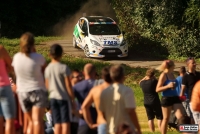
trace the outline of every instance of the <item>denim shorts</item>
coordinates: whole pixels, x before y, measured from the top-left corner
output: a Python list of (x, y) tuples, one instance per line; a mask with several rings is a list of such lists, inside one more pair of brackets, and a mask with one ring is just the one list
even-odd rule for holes
[(41, 108), (46, 108), (48, 104), (48, 92), (44, 90), (40, 89), (41, 90), (36, 90), (28, 92), (18, 92), (18, 98), (23, 112), (26, 113), (24, 112), (29, 112), (32, 108), (34, 106)]
[(13, 92), (12, 91), (10, 84), (9, 86), (6, 86), (0, 87), (0, 116), (2, 116), (6, 119), (8, 119), (15, 118), (16, 114), (16, 105)]
[(106, 126), (108, 125), (104, 124), (100, 124), (99, 126), (98, 124), (98, 134), (106, 134), (107, 133), (106, 130)]

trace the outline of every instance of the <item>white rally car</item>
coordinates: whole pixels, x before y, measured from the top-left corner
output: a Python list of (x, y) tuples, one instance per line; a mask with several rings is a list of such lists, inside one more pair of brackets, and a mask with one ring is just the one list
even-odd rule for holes
[(86, 57), (93, 57), (102, 58), (108, 56), (127, 57), (128, 55), (128, 45), (125, 41), (122, 33), (116, 24), (116, 22), (112, 19), (108, 17), (96, 16), (91, 16), (87, 17), (84, 17), (80, 18), (78, 22), (75, 26), (73, 34), (73, 45), (76, 49), (78, 47), (84, 50)]

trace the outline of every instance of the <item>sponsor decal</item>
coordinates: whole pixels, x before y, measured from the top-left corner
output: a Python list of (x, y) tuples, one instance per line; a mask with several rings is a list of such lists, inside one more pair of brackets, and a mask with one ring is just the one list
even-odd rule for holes
[(199, 125), (197, 124), (181, 124), (183, 125), (179, 125), (179, 131), (182, 132), (198, 132), (199, 130)]
[(108, 44), (109, 45), (117, 45), (118, 44), (117, 41), (104, 41), (104, 45)]

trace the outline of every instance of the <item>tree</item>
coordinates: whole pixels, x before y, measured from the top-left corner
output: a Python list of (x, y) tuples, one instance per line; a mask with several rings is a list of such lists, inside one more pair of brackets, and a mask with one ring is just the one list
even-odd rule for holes
[[(128, 42), (132, 44), (130, 45), (135, 45), (138, 43), (148, 45), (148, 43), (154, 44), (152, 51), (157, 50), (157, 46), (161, 46), (167, 49), (171, 56), (175, 57), (186, 56), (191, 56), (200, 57), (200, 52), (199, 54), (200, 47), (199, 43), (200, 39), (199, 33), (200, 31), (199, 27), (200, 19), (200, 10), (199, 12), (200, 7), (199, 0), (140, 0), (112, 0), (112, 4), (115, 11), (120, 22), (121, 27), (127, 34), (127, 38)], [(162, 51), (158, 50), (157, 53), (162, 53)], [(143, 45), (136, 45), (138, 47)]]

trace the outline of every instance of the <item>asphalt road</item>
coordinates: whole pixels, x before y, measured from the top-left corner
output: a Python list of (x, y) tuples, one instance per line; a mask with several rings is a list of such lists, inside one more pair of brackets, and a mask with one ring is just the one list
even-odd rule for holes
[[(156, 68), (162, 63), (162, 60), (156, 60), (145, 58), (141, 58), (136, 56), (132, 56), (132, 55), (128, 57), (130, 58), (124, 59), (126, 58), (113, 58), (97, 59), (91, 58), (89, 59), (100, 61), (113, 63), (111, 64), (126, 64), (133, 67), (142, 67), (149, 68), (147, 67)], [(63, 48), (65, 53), (76, 57), (79, 57), (87, 59), (84, 54), (83, 50), (81, 49), (77, 49), (72, 46), (72, 39), (68, 39), (64, 40), (58, 40), (45, 43), (48, 45), (51, 45), (55, 43), (57, 43), (61, 44)], [(181, 66), (185, 66), (185, 63), (175, 62), (175, 70), (178, 71)], [(197, 65), (197, 70), (200, 70), (200, 65)]]

